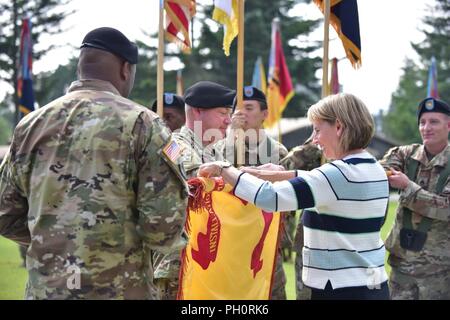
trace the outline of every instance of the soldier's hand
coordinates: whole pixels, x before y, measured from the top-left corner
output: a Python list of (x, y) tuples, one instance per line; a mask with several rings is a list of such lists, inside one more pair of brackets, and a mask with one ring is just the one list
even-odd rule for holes
[(244, 126), (246, 122), (246, 115), (240, 110), (239, 110), (233, 114), (231, 121), (232, 121), (231, 126), (232, 129), (242, 129)]
[(410, 180), (409, 179), (403, 172), (395, 170), (396, 169), (391, 168), (390, 171), (390, 175), (388, 176), (388, 180), (391, 187), (396, 188), (401, 190), (406, 189)]

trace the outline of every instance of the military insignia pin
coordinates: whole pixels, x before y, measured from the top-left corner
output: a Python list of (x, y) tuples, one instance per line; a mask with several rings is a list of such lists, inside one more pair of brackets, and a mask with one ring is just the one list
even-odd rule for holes
[(174, 98), (173, 94), (169, 93), (165, 93), (164, 96), (164, 100), (166, 105), (171, 105), (173, 103), (174, 99)]
[(253, 87), (249, 86), (248, 86), (244, 88), (244, 92), (245, 96), (249, 98), (253, 96)]

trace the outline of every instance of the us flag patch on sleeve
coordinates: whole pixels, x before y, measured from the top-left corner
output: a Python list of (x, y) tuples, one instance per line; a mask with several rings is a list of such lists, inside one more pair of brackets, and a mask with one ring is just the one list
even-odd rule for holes
[(171, 162), (176, 163), (179, 158), (181, 154), (182, 150), (181, 146), (174, 140), (171, 140), (163, 149), (162, 151), (163, 153)]

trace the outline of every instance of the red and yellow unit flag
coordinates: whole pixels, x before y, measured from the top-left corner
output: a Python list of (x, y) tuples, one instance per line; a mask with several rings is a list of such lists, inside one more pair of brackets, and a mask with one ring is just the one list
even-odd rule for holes
[[(361, 46), (359, 24), (358, 8), (356, 0), (330, 0), (330, 23), (336, 31), (342, 42), (347, 57), (354, 68), (359, 68), (361, 65)], [(324, 0), (314, 0), (315, 3), (323, 13), (324, 11)]]
[(234, 196), (230, 185), (224, 183), (221, 178), (208, 179), (204, 178), (193, 178), (188, 181), (190, 192), (186, 230), (189, 236), (189, 243), (183, 251), (180, 272), (180, 283), (178, 295), (178, 299), (187, 300), (269, 300), (275, 265), (280, 227), (280, 213), (266, 212)]
[(193, 0), (165, 0), (164, 6), (166, 14), (166, 37), (168, 40), (179, 44), (184, 52), (190, 52), (191, 48), (192, 48), (191, 41), (189, 34), (189, 25), (190, 21), (196, 12), (196, 2)]
[(22, 116), (34, 111), (34, 96), (32, 80), (32, 53), (31, 22), (29, 18), (23, 18), (22, 23), (20, 41), (20, 56), (18, 69), (17, 88), (17, 94), (19, 101), (19, 109)]
[(274, 19), (272, 23), (272, 41), (269, 60), (268, 84), (266, 96), (268, 105), (268, 116), (264, 123), (264, 127), (269, 128), (273, 126), (281, 119), (282, 113), (290, 100), (294, 96), (294, 91), (291, 78), (285, 59), (281, 39), (281, 37), (278, 19)]

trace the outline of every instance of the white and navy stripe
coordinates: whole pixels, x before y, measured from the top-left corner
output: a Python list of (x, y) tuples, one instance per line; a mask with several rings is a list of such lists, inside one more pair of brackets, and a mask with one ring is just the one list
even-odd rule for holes
[[(385, 249), (380, 237), (380, 230), (383, 223), (388, 201), (389, 191), (387, 178), (383, 169), (369, 153), (363, 152), (324, 165), (312, 171), (297, 171), (297, 177), (290, 180), (272, 184), (247, 174), (242, 174), (235, 187), (235, 195), (251, 202), (268, 211), (288, 211), (307, 207), (302, 217), (305, 246), (303, 252), (303, 279), (306, 285), (320, 289), (325, 288), (328, 279), (334, 288), (371, 285), (386, 281), (387, 276), (384, 270), (384, 261)], [(373, 272), (378, 273), (375, 281)]]

